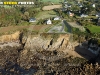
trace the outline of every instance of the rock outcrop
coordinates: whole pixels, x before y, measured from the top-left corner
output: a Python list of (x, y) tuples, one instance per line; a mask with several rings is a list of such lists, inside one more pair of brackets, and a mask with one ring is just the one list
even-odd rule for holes
[[(68, 44), (70, 44), (69, 41), (70, 35), (66, 34), (59, 34), (59, 38), (58, 36), (55, 42), (55, 36), (53, 39), (52, 37), (50, 38), (51, 37), (43, 39), (42, 36), (30, 37), (28, 37), (25, 45), (25, 49), (29, 49), (35, 51), (32, 49), (36, 49), (49, 50), (54, 50), (58, 49), (57, 50), (64, 49), (68, 48), (71, 49), (70, 45)], [(52, 35), (52, 34), (51, 33), (51, 35)], [(47, 36), (48, 36), (48, 35), (47, 34)]]

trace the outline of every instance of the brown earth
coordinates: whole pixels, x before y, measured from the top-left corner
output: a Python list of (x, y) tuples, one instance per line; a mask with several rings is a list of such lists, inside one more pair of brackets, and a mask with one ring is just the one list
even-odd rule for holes
[(33, 30), (38, 31), (40, 30), (41, 31), (51, 26), (52, 25), (35, 25), (33, 28)]
[(46, 10), (51, 10), (57, 8), (61, 8), (63, 6), (61, 5), (48, 5), (50, 6), (45, 6), (41, 9)]
[[(8, 34), (8, 32), (12, 32), (18, 30), (28, 29), (30, 26), (9, 26), (7, 27), (0, 27), (0, 33)], [(36, 31), (39, 31), (40, 29), (43, 30), (51, 26), (52, 25), (34, 25), (36, 26), (32, 25), (34, 26), (30, 25), (34, 28), (31, 28)]]

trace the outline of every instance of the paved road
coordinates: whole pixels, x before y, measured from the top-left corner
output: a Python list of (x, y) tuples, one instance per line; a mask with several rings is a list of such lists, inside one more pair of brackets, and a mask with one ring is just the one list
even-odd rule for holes
[(60, 32), (63, 32), (64, 30), (64, 24), (62, 20), (61, 25), (62, 23), (62, 29), (61, 27)]
[[(47, 32), (49, 33), (66, 33), (64, 30), (64, 25), (63, 21), (53, 27)], [(60, 26), (60, 24), (61, 24), (61, 25)]]
[(68, 24), (66, 20), (62, 20), (65, 25), (67, 28), (69, 33), (72, 33), (72, 27)]
[[(64, 31), (64, 27), (67, 27), (67, 31), (68, 33), (72, 33), (72, 27), (78, 28), (80, 29), (78, 30), (85, 31), (84, 27), (78, 25), (74, 22), (68, 22), (65, 20), (61, 20), (63, 21), (53, 27), (47, 32), (50, 33), (67, 33)], [(59, 26), (60, 23), (62, 26)]]

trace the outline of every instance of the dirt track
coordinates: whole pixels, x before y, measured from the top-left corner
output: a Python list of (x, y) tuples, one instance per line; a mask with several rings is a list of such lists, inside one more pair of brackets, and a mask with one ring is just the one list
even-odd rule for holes
[(41, 9), (46, 10), (51, 10), (57, 8), (61, 8), (63, 6), (59, 5), (48, 5), (50, 6), (45, 6)]

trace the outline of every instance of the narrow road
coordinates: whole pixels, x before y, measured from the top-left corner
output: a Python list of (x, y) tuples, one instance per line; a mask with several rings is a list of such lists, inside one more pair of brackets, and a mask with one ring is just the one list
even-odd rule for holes
[(72, 33), (72, 27), (65, 21), (67, 20), (62, 20), (65, 25), (67, 28), (69, 33)]
[(62, 20), (61, 25), (62, 23), (62, 29), (61, 27), (60, 32), (63, 32), (64, 30), (64, 24)]
[(53, 27), (47, 32), (49, 33), (66, 33), (64, 30), (64, 25), (63, 21)]

